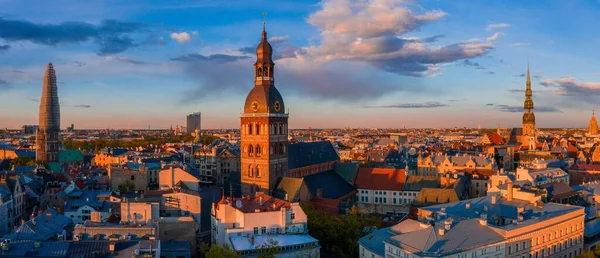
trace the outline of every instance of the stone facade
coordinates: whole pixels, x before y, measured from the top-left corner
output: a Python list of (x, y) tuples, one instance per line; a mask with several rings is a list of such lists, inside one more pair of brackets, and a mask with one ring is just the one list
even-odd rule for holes
[(116, 190), (118, 189), (118, 186), (126, 182), (126, 181), (130, 181), (134, 183), (136, 191), (141, 190), (146, 190), (148, 187), (148, 181), (145, 166), (140, 166), (140, 170), (134, 170), (127, 168), (121, 167), (117, 167), (109, 166), (108, 170), (108, 174), (110, 182), (111, 189)]
[(57, 90), (57, 85), (55, 71), (51, 62), (46, 67), (42, 92), (42, 96), (40, 101), (39, 118), (39, 126), (36, 137), (36, 160), (39, 162), (59, 162), (59, 157), (58, 153), (59, 149), (60, 117), (60, 113), (59, 100)]

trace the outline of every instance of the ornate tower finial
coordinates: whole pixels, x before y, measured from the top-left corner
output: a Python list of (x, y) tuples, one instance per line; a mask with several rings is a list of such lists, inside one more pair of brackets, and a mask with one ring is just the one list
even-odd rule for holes
[(266, 26), (266, 17), (267, 13), (265, 12), (262, 13), (263, 19), (263, 25), (262, 40), (266, 40), (267, 39)]

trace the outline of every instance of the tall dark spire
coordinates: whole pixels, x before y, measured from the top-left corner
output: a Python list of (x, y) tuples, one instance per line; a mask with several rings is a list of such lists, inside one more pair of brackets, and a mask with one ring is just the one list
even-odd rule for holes
[(58, 162), (58, 135), (60, 131), (60, 109), (57, 88), (56, 74), (52, 63), (47, 63), (42, 90), (42, 95), (40, 100), (39, 119), (39, 127), (36, 140), (36, 160), (42, 162)]
[(524, 106), (523, 123), (523, 135), (532, 135), (535, 130), (535, 116), (533, 112), (534, 104), (532, 98), (532, 94), (530, 74), (529, 61), (528, 62), (526, 78), (526, 85)]

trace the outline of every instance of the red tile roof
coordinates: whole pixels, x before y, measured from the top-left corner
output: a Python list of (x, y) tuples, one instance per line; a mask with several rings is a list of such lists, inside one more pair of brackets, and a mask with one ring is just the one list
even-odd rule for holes
[(501, 135), (500, 135), (496, 133), (491, 133), (493, 134), (489, 134), (488, 137), (490, 142), (495, 145), (500, 145), (504, 144), (504, 140)]
[(575, 164), (569, 169), (574, 170), (587, 170), (600, 171), (600, 164)]
[(356, 179), (356, 184), (358, 188), (362, 189), (385, 190), (402, 191), (405, 181), (406, 177), (404, 169), (384, 168), (359, 168)]
[(457, 171), (462, 172), (468, 175), (469, 176), (477, 175), (480, 177), (488, 178), (493, 175), (499, 172), (497, 170), (487, 169), (457, 169)]
[[(257, 211), (255, 210), (260, 210), (260, 212), (279, 210), (284, 208), (287, 209), (291, 207), (291, 203), (287, 201), (283, 200), (267, 195), (263, 193), (257, 193), (254, 197), (234, 198), (232, 202), (233, 207), (245, 213), (252, 213)], [(241, 207), (236, 207), (238, 199), (242, 203)], [(261, 206), (260, 202), (261, 197), (263, 203)], [(219, 202), (220, 204), (223, 202)]]

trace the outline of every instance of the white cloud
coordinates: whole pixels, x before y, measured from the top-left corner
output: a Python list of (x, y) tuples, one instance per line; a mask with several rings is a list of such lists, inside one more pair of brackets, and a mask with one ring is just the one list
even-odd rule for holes
[[(307, 48), (308, 56), (327, 61), (342, 59), (367, 62), (384, 71), (412, 76), (430, 76), (437, 73), (434, 66), (459, 60), (483, 55), (493, 48), (492, 41), (485, 42), (470, 40), (444, 46), (431, 46), (435, 39), (425, 38), (403, 37), (406, 33), (420, 29), (424, 25), (441, 19), (448, 14), (440, 10), (414, 11), (405, 1), (397, 0), (326, 0), (321, 3), (321, 9), (310, 15), (307, 21), (321, 30), (321, 38), (319, 44)], [(438, 34), (435, 38), (444, 37)]]
[(511, 44), (511, 46), (515, 47), (522, 46), (530, 46), (531, 44), (532, 43), (524, 42), (519, 42)]
[(492, 42), (496, 41), (499, 37), (499, 36), (503, 36), (505, 34), (500, 32), (495, 32), (492, 36), (488, 37), (487, 40), (488, 42)]
[(502, 23), (499, 23), (495, 24), (489, 24), (486, 28), (486, 30), (490, 31), (495, 30), (504, 29), (510, 27), (510, 24)]
[(183, 32), (179, 33), (173, 33), (169, 36), (173, 39), (176, 40), (179, 44), (183, 44), (189, 42), (191, 39), (192, 38), (190, 34), (186, 32)]

